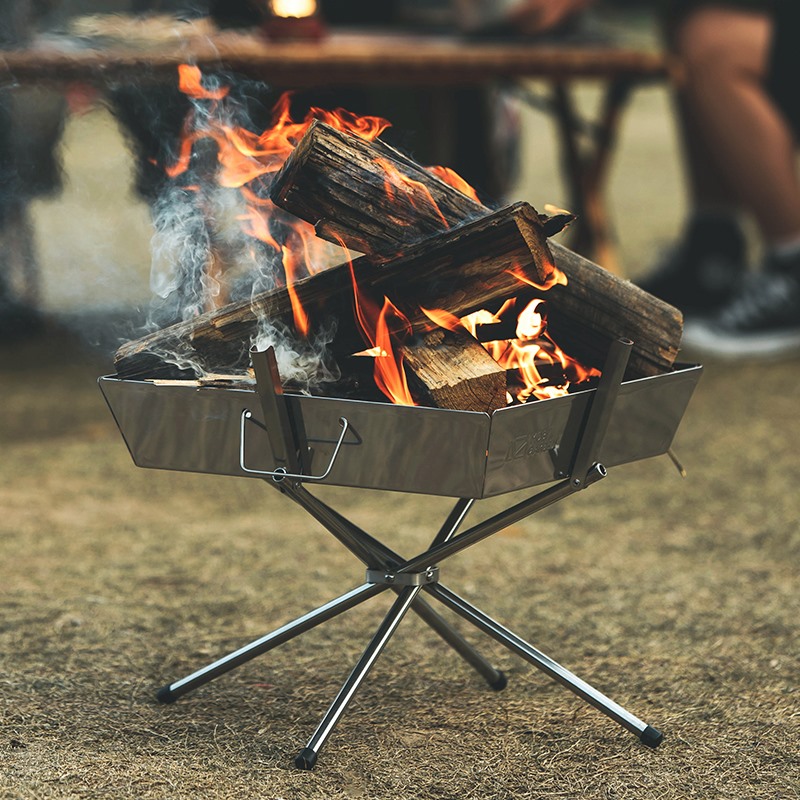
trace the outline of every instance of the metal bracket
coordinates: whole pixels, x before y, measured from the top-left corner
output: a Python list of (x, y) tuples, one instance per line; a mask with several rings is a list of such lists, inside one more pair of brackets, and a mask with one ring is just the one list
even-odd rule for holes
[(611, 343), (603, 368), (600, 380), (590, 405), (588, 416), (580, 437), (570, 474), (572, 485), (577, 489), (584, 488), (586, 476), (591, 468), (596, 462), (600, 447), (605, 436), (633, 346), (633, 342), (627, 339), (617, 339)]
[(239, 465), (244, 472), (255, 475), (272, 477), (276, 482), (289, 478), (304, 481), (320, 481), (325, 479), (330, 473), (338, 456), (349, 426), (346, 418), (340, 417), (338, 421), (342, 428), (329, 463), (324, 472), (320, 475), (315, 476), (306, 474), (289, 472), (286, 468), (281, 466), (271, 471), (248, 468), (245, 463), (246, 446), (245, 442), (246, 434), (246, 422), (252, 418), (252, 414), (249, 409), (244, 409), (241, 414), (240, 431), (240, 452)]
[(366, 574), (366, 582), (374, 584), (383, 584), (397, 586), (422, 586), (434, 583), (438, 583), (439, 577), (439, 567), (432, 566), (421, 572), (402, 572), (394, 573), (376, 569), (367, 569)]
[(252, 364), (256, 379), (256, 389), (259, 399), (270, 445), (275, 463), (287, 473), (299, 473), (303, 471), (300, 457), (301, 445), (296, 429), (292, 424), (287, 403), (283, 394), (282, 382), (278, 367), (274, 347), (269, 347), (262, 351), (253, 347), (250, 351)]

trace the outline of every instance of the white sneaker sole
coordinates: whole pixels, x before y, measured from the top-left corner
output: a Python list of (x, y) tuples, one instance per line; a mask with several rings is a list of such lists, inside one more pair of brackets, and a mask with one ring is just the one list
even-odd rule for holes
[(705, 322), (699, 321), (687, 321), (684, 326), (681, 349), (712, 357), (728, 360), (744, 358), (779, 359), (800, 355), (800, 328), (781, 332), (734, 334), (722, 331)]

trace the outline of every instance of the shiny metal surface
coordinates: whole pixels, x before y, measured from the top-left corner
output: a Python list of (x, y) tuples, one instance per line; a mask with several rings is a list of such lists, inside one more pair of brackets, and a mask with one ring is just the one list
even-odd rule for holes
[[(302, 415), (313, 474), (321, 474), (331, 461), (341, 430), (339, 419), (345, 416), (350, 426), (325, 484), (470, 498), (486, 497), (557, 480), (569, 471), (595, 389), (559, 398), (511, 407), (487, 414), (338, 399), (285, 395), (293, 413)], [(144, 467), (247, 477), (239, 462), (240, 420), (245, 409), (252, 413), (247, 436), (247, 464), (250, 469), (270, 471), (275, 469), (258, 397), (254, 390), (166, 385), (104, 377), (98, 382), (136, 465)], [(626, 382), (622, 385), (598, 456), (607, 468), (667, 452), (703, 368), (689, 365), (667, 374)]]
[(239, 466), (245, 472), (253, 475), (272, 478), (276, 481), (281, 481), (285, 479), (296, 479), (306, 482), (312, 482), (323, 481), (330, 473), (337, 458), (347, 433), (349, 422), (343, 416), (338, 420), (342, 430), (335, 445), (329, 464), (320, 475), (305, 474), (288, 472), (285, 467), (281, 466), (274, 470), (258, 470), (249, 468), (246, 464), (246, 441), (247, 421), (252, 420), (252, 414), (248, 409), (241, 413), (239, 455)]
[[(581, 434), (594, 390), (523, 406), (501, 409), (493, 413), (483, 497), (489, 497), (566, 476)], [(607, 468), (665, 453), (669, 448), (702, 372), (702, 366), (688, 366), (666, 374), (622, 383), (598, 455), (598, 460)]]

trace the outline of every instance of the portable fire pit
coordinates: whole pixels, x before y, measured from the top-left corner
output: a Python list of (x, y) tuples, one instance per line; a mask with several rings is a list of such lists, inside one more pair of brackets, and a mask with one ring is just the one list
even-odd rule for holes
[[(675, 366), (682, 328), (681, 312), (549, 239), (571, 221), (566, 211), (544, 216), (524, 201), (493, 210), (452, 170), (424, 167), (379, 139), (387, 120), (324, 112), (298, 126), (287, 122), (286, 107), (278, 101), (274, 127), (255, 138), (245, 130), (229, 131), (227, 112), (216, 125), (210, 112), (227, 96), (223, 87), (203, 87), (199, 70), (185, 67), (181, 84), (201, 104), (202, 129), (191, 134), (213, 140), (224, 184), (232, 188), (248, 177), (240, 206), (251, 240), (241, 252), (256, 253), (251, 242), (258, 240), (268, 270), (246, 298), (207, 296), (164, 326), (120, 347), (115, 356), (116, 376), (99, 379), (101, 388), (137, 466), (263, 479), (303, 508), (366, 565), (365, 583), (160, 690), (158, 697), (165, 704), (388, 589), (398, 596), (309, 741), (294, 760), (298, 768), (311, 769), (330, 734), (408, 610), (413, 610), (497, 691), (507, 680), (428, 603), (434, 599), (561, 683), (640, 738), (650, 748), (660, 744), (661, 734), (440, 583), (440, 566), (447, 558), (605, 477), (608, 468), (667, 452), (700, 374), (699, 366)], [(454, 497), (456, 503), (425, 551), (407, 559), (307, 491), (311, 483)], [(203, 191), (202, 169), (192, 167), (190, 136), (171, 175), (185, 174), (180, 203), (194, 204), (206, 226), (216, 190)], [(475, 500), (549, 484), (525, 500), (459, 533)], [(203, 273), (215, 288), (232, 239), (212, 230), (205, 262), (176, 262), (188, 274)], [(305, 355), (317, 366), (335, 362), (333, 379), (298, 383), (314, 395), (284, 391)], [(307, 255), (320, 240), (335, 243), (345, 260), (319, 270)], [(372, 361), (373, 376), (363, 383), (360, 370)], [(204, 385), (211, 375), (226, 376), (224, 385)], [(178, 228), (182, 242), (196, 231)]]
[[(440, 580), (440, 564), (452, 555), (605, 478), (608, 468), (667, 452), (702, 370), (697, 366), (679, 366), (669, 373), (633, 380), (623, 380), (632, 342), (618, 339), (612, 343), (597, 387), (561, 397), (500, 409), (490, 414), (352, 400), (283, 394), (273, 351), (252, 351), (255, 389), (180, 386), (103, 376), (98, 382), (136, 465), (144, 467), (260, 478), (300, 505), (367, 566), (365, 583), (158, 691), (158, 700), (167, 703), (388, 589), (398, 596), (309, 741), (294, 760), (298, 768), (311, 769), (330, 734), (409, 608), (415, 612), (496, 690), (504, 689), (507, 678), (478, 652), (427, 602), (436, 600), (574, 692), (654, 749), (662, 740), (662, 734), (444, 586)], [(405, 559), (310, 493), (308, 483), (441, 495), (459, 498), (426, 551)], [(458, 534), (475, 500), (550, 483), (527, 499)]]

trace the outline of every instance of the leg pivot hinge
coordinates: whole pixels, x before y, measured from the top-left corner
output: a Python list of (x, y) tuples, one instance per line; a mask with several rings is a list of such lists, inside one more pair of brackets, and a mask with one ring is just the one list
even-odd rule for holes
[(439, 568), (434, 566), (419, 572), (394, 572), (378, 569), (367, 569), (366, 574), (366, 582), (374, 584), (383, 584), (401, 586), (421, 586), (434, 583), (438, 583), (439, 577)]

